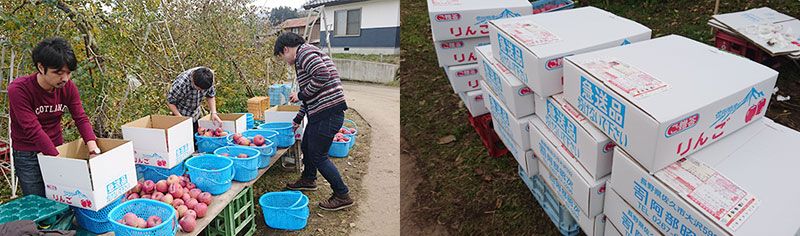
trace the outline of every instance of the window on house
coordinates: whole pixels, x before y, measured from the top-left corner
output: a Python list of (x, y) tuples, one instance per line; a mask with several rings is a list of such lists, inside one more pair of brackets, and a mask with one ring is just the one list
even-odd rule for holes
[(334, 16), (334, 36), (356, 36), (360, 35), (361, 9), (352, 9), (348, 10), (343, 10), (335, 11)]

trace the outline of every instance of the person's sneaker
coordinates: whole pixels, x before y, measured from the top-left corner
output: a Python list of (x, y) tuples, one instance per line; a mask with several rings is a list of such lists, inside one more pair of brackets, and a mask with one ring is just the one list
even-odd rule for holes
[(289, 183), (286, 185), (288, 190), (303, 191), (310, 191), (317, 190), (317, 185), (315, 184), (315, 180), (311, 179), (306, 179), (301, 177), (300, 179), (293, 183)]
[(319, 207), (324, 210), (333, 211), (337, 211), (354, 205), (355, 201), (347, 194), (341, 195), (333, 194), (330, 198), (319, 203)]

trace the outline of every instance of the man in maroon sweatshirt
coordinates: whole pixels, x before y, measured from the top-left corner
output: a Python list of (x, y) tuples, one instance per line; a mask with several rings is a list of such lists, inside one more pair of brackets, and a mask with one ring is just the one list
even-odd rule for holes
[(54, 156), (59, 154), (55, 147), (63, 143), (61, 124), (62, 115), (65, 110), (69, 111), (78, 129), (90, 152), (90, 158), (100, 154), (95, 135), (89, 120), (82, 106), (79, 93), (76, 86), (70, 79), (71, 72), (75, 70), (77, 61), (71, 46), (65, 39), (58, 37), (44, 39), (32, 51), (33, 66), (36, 65), (37, 73), (15, 79), (9, 86), (8, 90), (11, 124), (11, 135), (15, 170), (24, 195), (34, 195), (45, 196), (45, 189), (37, 156), (40, 153)]

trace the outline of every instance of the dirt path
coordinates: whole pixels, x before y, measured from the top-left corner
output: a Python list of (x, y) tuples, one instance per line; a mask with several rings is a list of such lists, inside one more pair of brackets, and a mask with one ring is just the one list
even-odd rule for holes
[(363, 180), (363, 187), (366, 191), (365, 197), (357, 199), (360, 213), (353, 235), (400, 235), (400, 128), (399, 124), (400, 88), (352, 82), (345, 82), (343, 86), (348, 106), (356, 109), (371, 126), (373, 135), (371, 146), (370, 159), (367, 172)]

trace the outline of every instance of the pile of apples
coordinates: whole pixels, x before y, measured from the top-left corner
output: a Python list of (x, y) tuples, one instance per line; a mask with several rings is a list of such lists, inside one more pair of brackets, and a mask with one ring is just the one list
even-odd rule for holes
[(245, 137), (240, 133), (236, 133), (232, 136), (232, 140), (233, 140), (235, 144), (244, 146), (259, 147), (265, 147), (266, 145), (266, 138), (261, 135), (255, 135), (252, 140), (249, 139)]
[[(162, 180), (155, 182), (148, 180), (138, 183), (133, 189), (126, 193), (127, 200), (131, 200), (139, 198), (157, 200), (172, 205), (176, 210), (176, 216), (180, 219), (179, 223), (182, 229), (187, 232), (192, 232), (196, 226), (196, 219), (204, 217), (208, 211), (208, 207), (212, 201), (212, 195), (199, 189), (185, 176), (170, 175), (166, 180)], [(150, 216), (146, 222), (134, 214), (128, 213), (118, 222), (132, 227), (143, 228), (149, 228), (157, 225), (163, 220), (156, 216)], [(153, 225), (149, 223), (153, 219)]]
[(224, 137), (228, 135), (230, 133), (226, 132), (220, 128), (218, 128), (215, 130), (209, 129), (205, 129), (199, 126), (197, 132), (199, 136), (208, 137)]
[(533, 14), (543, 13), (553, 9), (559, 8), (564, 6), (566, 5), (562, 3), (562, 4), (555, 5), (551, 4), (545, 4), (547, 5), (543, 8), (534, 8), (533, 10)]
[[(244, 159), (245, 158), (249, 158), (249, 156), (248, 155), (244, 153), (240, 153), (237, 157), (238, 158)], [(223, 153), (219, 155), (224, 156), (230, 157), (231, 156), (227, 153)]]
[(343, 136), (355, 133), (355, 129), (342, 127), (335, 136), (334, 135), (333, 141), (338, 142), (349, 142), (351, 138)]

